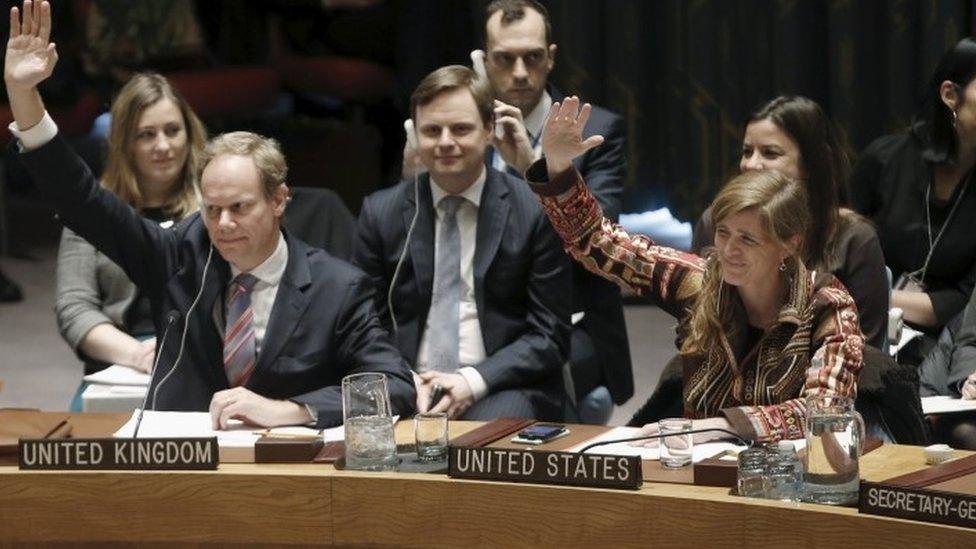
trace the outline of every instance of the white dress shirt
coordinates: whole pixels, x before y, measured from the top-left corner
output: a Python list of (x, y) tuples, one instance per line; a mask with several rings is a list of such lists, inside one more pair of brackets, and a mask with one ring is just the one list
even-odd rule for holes
[(25, 130), (21, 130), (14, 121), (9, 124), (8, 128), (17, 140), (22, 151), (28, 151), (36, 149), (53, 139), (58, 134), (58, 127), (46, 110), (40, 122), (32, 127)]
[[(529, 135), (530, 143), (533, 143), (534, 160), (541, 158), (542, 151), (541, 136), (548, 113), (553, 103), (552, 97), (544, 90), (543, 94), (539, 101), (527, 116), (523, 117), (524, 125)], [(492, 167), (503, 172), (507, 169), (507, 164), (496, 149), (492, 156)]]
[[(460, 264), (461, 278), (464, 288), (459, 305), (459, 372), (468, 383), (476, 401), (487, 394), (487, 386), (482, 376), (473, 366), (485, 360), (486, 353), (482, 336), (474, 290), (473, 266), (476, 244), (478, 215), (482, 193), (486, 179), (486, 169), (483, 169), (477, 180), (460, 195), (465, 200), (459, 208), (456, 215), (459, 230), (461, 259)], [(440, 234), (443, 212), (440, 206), (441, 200), (449, 194), (431, 179), (431, 194), (436, 216), (434, 241), (436, 258), (436, 243)], [(430, 323), (429, 318), (421, 339), (417, 357), (417, 370), (422, 372), (428, 368), (428, 348), (427, 333)]]

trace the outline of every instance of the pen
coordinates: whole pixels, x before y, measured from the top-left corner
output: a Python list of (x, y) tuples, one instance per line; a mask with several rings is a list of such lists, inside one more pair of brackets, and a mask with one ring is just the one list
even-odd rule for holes
[(55, 434), (59, 434), (61, 436), (58, 438), (66, 438), (67, 434), (70, 433), (70, 426), (67, 418), (65, 418), (53, 428), (42, 437), (46, 439), (52, 438)]
[(435, 383), (431, 395), (428, 407), (428, 412), (443, 398), (444, 394), (444, 389), (439, 383)]
[(322, 438), (322, 433), (321, 429), (317, 434), (303, 434), (283, 433), (279, 433), (266, 429), (267, 430), (253, 431), (252, 433), (266, 438), (300, 440), (318, 440)]

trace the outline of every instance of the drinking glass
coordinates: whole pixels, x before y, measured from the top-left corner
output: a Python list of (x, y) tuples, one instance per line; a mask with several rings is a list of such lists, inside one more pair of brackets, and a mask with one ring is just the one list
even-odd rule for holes
[(660, 435), (675, 435), (665, 437), (660, 440), (660, 461), (663, 466), (671, 468), (678, 468), (688, 465), (692, 462), (693, 448), (692, 434), (686, 434), (692, 430), (692, 420), (683, 418), (670, 418), (659, 420)]
[(446, 412), (417, 413), (414, 419), (415, 425), (415, 436), (418, 460), (432, 462), (446, 460), (448, 448), (448, 420)]

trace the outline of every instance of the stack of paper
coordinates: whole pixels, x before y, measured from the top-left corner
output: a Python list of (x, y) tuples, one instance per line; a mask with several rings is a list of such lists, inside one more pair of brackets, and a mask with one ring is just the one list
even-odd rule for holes
[[(642, 460), (660, 460), (660, 452), (657, 444), (653, 447), (633, 446), (628, 441), (601, 446), (588, 450), (587, 453), (597, 454), (631, 456), (640, 456)], [(698, 462), (726, 451), (738, 452), (746, 447), (730, 442), (720, 441), (696, 444), (693, 448), (693, 461)], [(638, 436), (639, 427), (617, 427), (578, 445), (566, 450), (570, 452), (577, 452), (586, 446), (595, 442), (631, 438)]]
[(935, 414), (946, 414), (976, 411), (976, 400), (968, 400), (958, 399), (947, 396), (934, 396), (930, 397), (925, 397), (921, 398), (922, 410), (924, 415)]
[(83, 380), (89, 383), (106, 385), (121, 386), (148, 386), (150, 381), (150, 375), (139, 371), (131, 367), (114, 364), (103, 370), (83, 377)]

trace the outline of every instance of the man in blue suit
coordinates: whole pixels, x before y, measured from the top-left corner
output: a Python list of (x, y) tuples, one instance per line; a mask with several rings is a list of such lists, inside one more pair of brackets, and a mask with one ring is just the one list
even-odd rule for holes
[(285, 161), (275, 141), (251, 133), (237, 132), (220, 136), (207, 145), (200, 179), (203, 213), (190, 216), (169, 230), (141, 217), (131, 207), (100, 186), (81, 160), (67, 147), (45, 109), (36, 86), (50, 75), (58, 56), (49, 40), (51, 15), (48, 2), (25, 3), (23, 23), (12, 28), (6, 55), (5, 80), (15, 121), (11, 126), (22, 150), (21, 158), (36, 184), (57, 208), (63, 222), (123, 268), (127, 275), (149, 299), (159, 339), (157, 364), (150, 390), (150, 406), (155, 409), (211, 411), (215, 427), (225, 427), (231, 418), (263, 426), (310, 424), (325, 428), (342, 422), (341, 378), (349, 373), (378, 372), (387, 375), (394, 413), (412, 413), (416, 396), (410, 372), (377, 319), (370, 280), (358, 269), (317, 249), (311, 248), (282, 230), (280, 222), (288, 196)]
[[(530, 164), (541, 156), (540, 134), (552, 102), (561, 102), (565, 97), (556, 87), (548, 83), (548, 77), (555, 64), (557, 45), (552, 42), (551, 27), (546, 8), (534, 0), (495, 0), (486, 7), (485, 34), (485, 59), (486, 71), (495, 93), (495, 121), (506, 131), (493, 139), (494, 148), (489, 153), (489, 164), (499, 170), (521, 177)], [(581, 399), (597, 387), (606, 386), (615, 402), (622, 405), (634, 392), (630, 353), (619, 288), (574, 264), (573, 273), (575, 302), (570, 364), (575, 397)], [(616, 221), (621, 211), (621, 198), (626, 170), (625, 129), (622, 117), (594, 105), (583, 136), (602, 135), (606, 141), (575, 160), (574, 164), (596, 197), (607, 217)], [(606, 417), (594, 417), (593, 421), (604, 421)], [(587, 420), (586, 411), (581, 410), (582, 419)]]
[(411, 113), (415, 126), (419, 157), (428, 172), (367, 197), (360, 214), (354, 261), (373, 277), (376, 287), (384, 292), (378, 304), (381, 319), (391, 327), (397, 347), (415, 368), (419, 410), (447, 411), (451, 417), (486, 420), (501, 417), (531, 417), (554, 420), (561, 416), (562, 390), (561, 368), (568, 354), (570, 270), (568, 260), (536, 200), (521, 180), (487, 167), (483, 157), (492, 137), (492, 96), (487, 82), (465, 66), (449, 66), (434, 71), (419, 84), (411, 98)]

